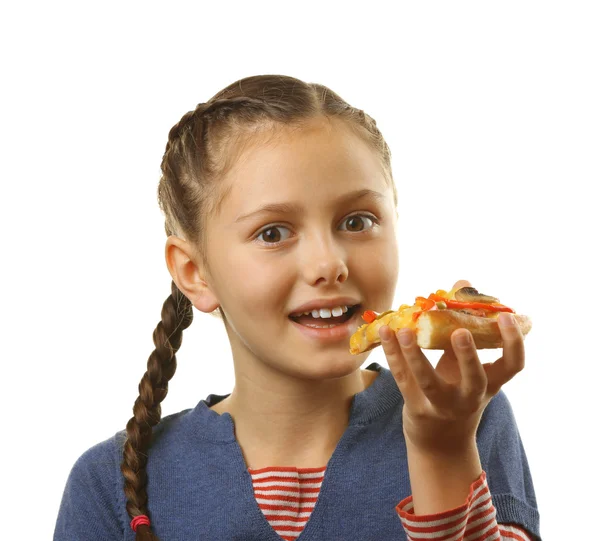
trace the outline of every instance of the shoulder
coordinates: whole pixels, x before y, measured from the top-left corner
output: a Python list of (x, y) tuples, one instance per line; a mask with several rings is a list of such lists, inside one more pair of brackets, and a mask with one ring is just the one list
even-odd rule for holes
[(83, 452), (75, 462), (69, 474), (61, 501), (55, 529), (54, 540), (61, 541), (71, 539), (114, 539), (123, 537), (126, 520), (123, 505), (123, 499), (116, 488), (122, 485), (117, 479), (120, 464), (119, 455), (119, 442), (125, 431), (116, 434), (112, 437), (94, 445)]
[[(73, 470), (81, 474), (92, 477), (99, 475), (104, 475), (111, 471), (113, 472), (118, 471), (120, 476), (120, 465), (123, 459), (124, 446), (127, 439), (127, 434), (124, 428), (110, 437), (95, 444), (82, 453), (75, 463)], [(182, 423), (185, 419), (185, 415), (190, 412), (190, 408), (164, 417), (159, 422), (152, 430), (152, 442), (151, 447), (156, 444), (162, 443), (162, 440), (170, 440), (172, 432), (177, 431)]]
[[(71, 476), (92, 481), (96, 479), (105, 479), (108, 474), (120, 473), (120, 465), (123, 459), (124, 446), (127, 439), (126, 429), (122, 429), (110, 437), (93, 445), (82, 453), (76, 461), (72, 469)], [(152, 442), (150, 448), (150, 453), (155, 446), (159, 447), (176, 439), (184, 431), (189, 429), (187, 415), (193, 410), (187, 409), (163, 417), (152, 430)]]
[[(86, 485), (97, 490), (108, 484), (114, 488), (115, 476), (120, 479), (122, 475), (120, 469), (123, 458), (124, 447), (127, 440), (127, 430), (122, 429), (110, 437), (93, 445), (82, 453), (73, 465), (70, 475), (70, 481), (82, 486)], [(176, 446), (189, 431), (189, 423), (188, 415), (191, 410), (187, 409), (164, 417), (152, 428), (152, 441), (147, 455), (160, 454), (173, 451), (172, 446)]]
[[(126, 503), (121, 469), (124, 447), (127, 438), (126, 429), (117, 432), (112, 436), (89, 447), (77, 458), (69, 474), (64, 490), (55, 527), (54, 541), (80, 540), (110, 540), (122, 538), (129, 527), (130, 520), (126, 510)], [(153, 468), (160, 468), (161, 460), (165, 456), (170, 459), (175, 447), (180, 446), (187, 438), (190, 422), (188, 413), (193, 410), (188, 409), (164, 417), (153, 429), (153, 440), (147, 455), (155, 455), (153, 460), (149, 460)]]
[(106, 483), (107, 478), (114, 477), (115, 468), (118, 464), (118, 449), (120, 436), (124, 437), (124, 430), (109, 438), (94, 445), (83, 452), (76, 461), (73, 466), (69, 477), (69, 481), (80, 486), (98, 487)]

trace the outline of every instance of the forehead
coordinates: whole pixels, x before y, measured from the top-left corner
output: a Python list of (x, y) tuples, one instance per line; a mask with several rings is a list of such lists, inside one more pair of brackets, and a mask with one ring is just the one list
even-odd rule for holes
[(311, 205), (337, 200), (342, 194), (361, 189), (370, 189), (384, 194), (389, 190), (380, 158), (377, 153), (340, 121), (319, 120), (311, 121), (300, 127), (278, 129), (254, 144), (248, 144), (226, 176), (227, 194), (220, 207), (222, 218), (230, 224), (238, 217), (265, 203), (284, 202)]

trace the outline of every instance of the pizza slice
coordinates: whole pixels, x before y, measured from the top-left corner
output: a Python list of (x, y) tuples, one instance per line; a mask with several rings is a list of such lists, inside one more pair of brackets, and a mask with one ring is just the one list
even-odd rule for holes
[(422, 349), (451, 349), (451, 335), (457, 328), (466, 328), (471, 332), (477, 349), (502, 348), (502, 339), (498, 325), (498, 317), (501, 312), (512, 313), (524, 337), (530, 331), (532, 324), (528, 316), (515, 314), (514, 310), (500, 303), (497, 298), (481, 294), (474, 287), (460, 287), (449, 291), (439, 290), (426, 297), (416, 297), (414, 305), (403, 304), (396, 312), (392, 310), (378, 314), (370, 310), (364, 312), (362, 317), (365, 322), (350, 338), (350, 353), (356, 355), (368, 351), (381, 344), (378, 331), (381, 326), (388, 325), (393, 332), (408, 327), (416, 331), (417, 343)]

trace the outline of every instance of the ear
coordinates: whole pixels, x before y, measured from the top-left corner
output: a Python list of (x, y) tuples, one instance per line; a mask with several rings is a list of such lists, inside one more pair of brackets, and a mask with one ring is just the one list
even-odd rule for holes
[(172, 235), (167, 238), (165, 249), (165, 257), (168, 269), (175, 283), (179, 289), (192, 303), (199, 310), (206, 313), (214, 311), (220, 304), (212, 289), (206, 280), (206, 272), (194, 247), (184, 239)]

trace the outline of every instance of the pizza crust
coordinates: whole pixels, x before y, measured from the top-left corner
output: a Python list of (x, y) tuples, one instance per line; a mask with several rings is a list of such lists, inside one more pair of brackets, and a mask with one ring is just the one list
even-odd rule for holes
[[(498, 317), (489, 318), (476, 316), (452, 310), (424, 311), (417, 321), (417, 344), (424, 349), (446, 349), (451, 348), (451, 335), (456, 329), (465, 328), (471, 332), (477, 349), (501, 348), (503, 342), (498, 323)], [(531, 320), (528, 316), (513, 314), (513, 315), (524, 337), (531, 329)]]

